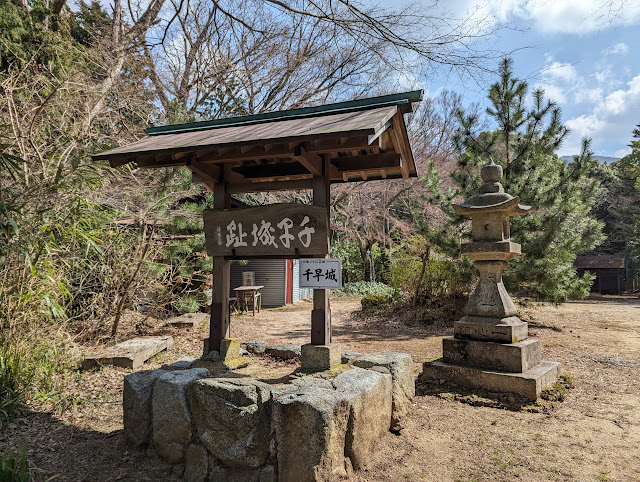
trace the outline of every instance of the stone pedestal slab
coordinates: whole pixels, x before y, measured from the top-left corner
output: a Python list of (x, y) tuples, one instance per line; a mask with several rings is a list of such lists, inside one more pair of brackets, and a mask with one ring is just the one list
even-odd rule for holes
[(541, 362), (541, 352), (539, 339), (527, 339), (521, 342), (510, 344), (497, 343), (481, 341), (460, 339), (450, 337), (443, 339), (443, 362), (453, 364), (483, 368), (489, 370), (495, 370), (520, 373), (525, 372)]
[(173, 338), (170, 336), (158, 336), (154, 337), (136, 337), (120, 343), (106, 349), (104, 353), (87, 357), (83, 362), (82, 367), (85, 371), (99, 366), (108, 364), (124, 368), (130, 368), (135, 369), (139, 368), (149, 359), (161, 351), (170, 349), (173, 344)]
[(240, 344), (241, 340), (238, 338), (224, 338), (221, 342), (220, 349), (222, 362), (227, 368), (231, 370), (248, 366), (249, 362), (248, 358), (240, 356)]
[(528, 324), (515, 316), (500, 318), (473, 316), (465, 316), (459, 320), (454, 322), (454, 329), (455, 337), (461, 339), (467, 339), (500, 343), (517, 343), (528, 338)]
[(319, 371), (328, 370), (337, 365), (341, 364), (341, 351), (339, 345), (335, 344), (321, 345), (306, 344), (301, 346), (301, 362), (302, 370), (311, 371)]
[(552, 385), (556, 382), (559, 371), (559, 362), (542, 361), (537, 365), (522, 373), (513, 373), (498, 371), (484, 370), (480, 368), (448, 364), (440, 361), (424, 363), (421, 379), (444, 379), (453, 384), (473, 389), (481, 389), (489, 392), (512, 393), (522, 396), (532, 401), (537, 399), (543, 388)]

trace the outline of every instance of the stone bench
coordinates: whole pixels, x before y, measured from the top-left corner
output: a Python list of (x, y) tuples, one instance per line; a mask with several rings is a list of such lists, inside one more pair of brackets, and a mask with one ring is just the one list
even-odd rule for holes
[(139, 337), (128, 340), (105, 349), (102, 353), (95, 355), (86, 357), (81, 367), (85, 370), (92, 369), (102, 365), (111, 365), (126, 368), (136, 369), (141, 367), (148, 359), (162, 351), (170, 348), (173, 344), (173, 338), (170, 336), (159, 336), (155, 337)]

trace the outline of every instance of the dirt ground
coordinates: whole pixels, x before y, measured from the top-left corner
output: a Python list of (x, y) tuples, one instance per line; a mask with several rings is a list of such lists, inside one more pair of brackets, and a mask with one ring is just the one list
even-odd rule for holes
[[(531, 304), (521, 308), (521, 317), (530, 323), (530, 336), (541, 339), (544, 359), (562, 362), (562, 370), (574, 376), (575, 386), (564, 401), (541, 413), (475, 406), (435, 394), (418, 392), (408, 425), (401, 435), (389, 434), (379, 441), (378, 449), (364, 469), (354, 474), (355, 481), (402, 480), (453, 481), (512, 480), (640, 481), (640, 299), (629, 297), (603, 297), (559, 306)], [(128, 447), (122, 436), (122, 379), (130, 370), (108, 367), (98, 371), (75, 374), (61, 397), (62, 403), (51, 413), (33, 413), (13, 422), (0, 436), (0, 448), (20, 441), (29, 447), (29, 457), (41, 470), (40, 479), (62, 481), (177, 481), (163, 461)], [(453, 332), (446, 322), (433, 327), (406, 326), (393, 319), (370, 318), (360, 315), (358, 299), (332, 299), (333, 340), (343, 348), (368, 353), (385, 349), (410, 353), (419, 371), (422, 362), (441, 356), (441, 339)], [(310, 302), (301, 302), (289, 307), (265, 310), (254, 316), (244, 315), (232, 317), (232, 335), (246, 340), (261, 338), (270, 343), (283, 342), (305, 343), (310, 339)], [(169, 352), (158, 355), (147, 364), (152, 369), (186, 355), (199, 356), (206, 329), (205, 325), (196, 333), (172, 331), (176, 342)], [(253, 358), (254, 364), (242, 373), (275, 382), (283, 379), (296, 364)]]

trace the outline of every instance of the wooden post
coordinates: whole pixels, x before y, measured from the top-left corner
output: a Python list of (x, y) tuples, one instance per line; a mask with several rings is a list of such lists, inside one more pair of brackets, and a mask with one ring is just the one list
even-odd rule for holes
[[(213, 284), (208, 351), (220, 351), (221, 343), (223, 339), (229, 337), (230, 331), (230, 315), (229, 308), (230, 286), (230, 261), (226, 260), (223, 256), (213, 256)], [(230, 208), (231, 197), (226, 191), (225, 181), (223, 176), (222, 182), (214, 184), (214, 209), (226, 209)]]
[[(329, 297), (329, 290), (323, 289), (314, 289), (313, 299), (314, 305), (311, 318), (311, 344), (316, 345), (325, 345), (331, 343), (331, 315)], [(330, 227), (329, 218), (330, 212), (330, 194), (329, 157), (324, 155), (322, 165), (322, 176), (313, 177), (313, 204), (316, 206), (325, 207), (327, 211), (327, 226)], [(329, 227), (327, 234), (330, 243), (330, 228)]]

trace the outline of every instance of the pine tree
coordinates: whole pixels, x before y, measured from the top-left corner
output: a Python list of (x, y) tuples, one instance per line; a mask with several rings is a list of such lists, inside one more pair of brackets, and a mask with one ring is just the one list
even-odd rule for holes
[(491, 86), (488, 95), (491, 105), (485, 113), (498, 125), (493, 132), (481, 132), (482, 119), (477, 113), (458, 112), (459, 129), (453, 139), (459, 158), (457, 171), (452, 176), (458, 188), (445, 194), (439, 191), (437, 173), (432, 169), (426, 180), (435, 201), (440, 201), (452, 225), (461, 226), (464, 220), (455, 214), (447, 204), (456, 197), (466, 198), (478, 192), (481, 182), (479, 174), (480, 168), (492, 159), (503, 167), (504, 175), (502, 182), (507, 193), (520, 197), (520, 203), (534, 207), (529, 215), (511, 219), (511, 234), (514, 241), (522, 243), (522, 253), (504, 274), (505, 281), (510, 289), (522, 290), (536, 298), (556, 302), (587, 296), (592, 279), (590, 275), (579, 277), (573, 265), (576, 255), (591, 250), (603, 240), (602, 225), (591, 215), (599, 190), (598, 181), (589, 178), (588, 173), (597, 162), (593, 159), (588, 140), (583, 141), (582, 152), (566, 165), (554, 152), (560, 146), (568, 131), (561, 121), (560, 110), (553, 102), (545, 100), (543, 90), (533, 91), (531, 108), (527, 108), (528, 84), (513, 75), (511, 59), (504, 59), (500, 68), (500, 80)]
[[(623, 193), (622, 199), (626, 201), (617, 214), (615, 221), (623, 225), (623, 240), (625, 244), (624, 253), (630, 261), (630, 277), (637, 277), (640, 272), (640, 160), (640, 123), (632, 132), (633, 140), (629, 145), (633, 151), (611, 166), (614, 171), (615, 178), (627, 188)], [(629, 190), (629, 185), (635, 187)]]

